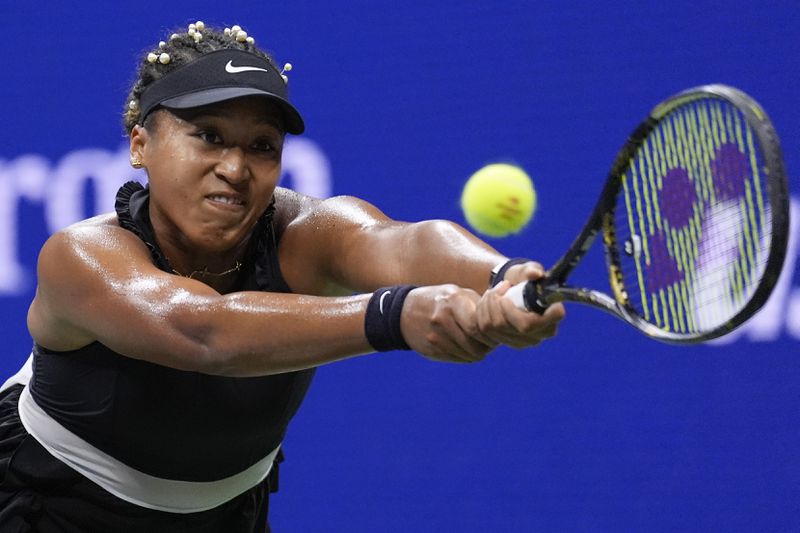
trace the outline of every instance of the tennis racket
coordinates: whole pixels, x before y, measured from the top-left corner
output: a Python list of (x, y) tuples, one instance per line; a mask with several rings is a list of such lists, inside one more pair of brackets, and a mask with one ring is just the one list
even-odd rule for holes
[[(616, 157), (596, 207), (566, 254), (539, 280), (520, 283), (506, 293), (519, 308), (540, 313), (556, 301), (570, 301), (591, 305), (624, 320), (652, 338), (671, 343), (696, 343), (716, 338), (735, 329), (764, 305), (777, 281), (786, 255), (789, 221), (788, 190), (778, 137), (764, 110), (753, 99), (741, 91), (725, 85), (707, 85), (686, 90), (658, 104), (632, 134)], [(567, 279), (601, 231), (611, 291), (606, 292), (567, 285)]]

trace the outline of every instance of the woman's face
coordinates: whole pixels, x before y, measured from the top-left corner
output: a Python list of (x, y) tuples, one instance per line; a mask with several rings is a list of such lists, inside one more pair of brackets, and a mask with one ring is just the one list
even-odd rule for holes
[(189, 110), (158, 110), (147, 128), (136, 126), (131, 134), (131, 153), (139, 158), (147, 169), (151, 191), (150, 204), (151, 221), (160, 241), (166, 241), (181, 249), (211, 253), (231, 250), (246, 241), (257, 220), (267, 207), (280, 177), (280, 163), (284, 137), (280, 113), (273, 104), (260, 97), (245, 97)]

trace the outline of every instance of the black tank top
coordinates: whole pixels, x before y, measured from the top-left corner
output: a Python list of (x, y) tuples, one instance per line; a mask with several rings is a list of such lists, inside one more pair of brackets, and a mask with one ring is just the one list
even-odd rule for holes
[[(96, 342), (77, 350), (59, 353), (34, 345), (34, 370), (29, 389), (37, 404), (60, 424), (89, 443), (135, 469), (157, 477), (189, 481), (212, 481), (236, 474), (262, 459), (281, 443), (289, 422), (299, 407), (312, 379), (314, 369), (262, 377), (232, 378), (178, 370), (121, 355)], [(241, 290), (257, 290), (273, 292), (291, 292), (280, 272), (277, 256), (277, 241), (272, 222), (274, 200), (257, 224), (241, 275)], [(157, 267), (168, 272), (173, 272), (156, 242), (148, 214), (149, 189), (130, 181), (119, 190), (116, 207), (120, 225), (133, 232), (147, 244)]]

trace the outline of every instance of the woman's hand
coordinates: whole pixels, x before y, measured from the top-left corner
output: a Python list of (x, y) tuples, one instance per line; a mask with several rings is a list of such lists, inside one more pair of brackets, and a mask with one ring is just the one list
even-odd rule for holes
[(551, 305), (542, 315), (519, 309), (504, 295), (512, 285), (527, 280), (535, 280), (543, 276), (544, 270), (538, 263), (530, 262), (509, 268), (502, 283), (480, 295), (472, 290), (449, 284), (423, 287), (412, 290), (406, 298), (401, 319), (401, 330), (406, 341), (413, 350), (430, 359), (449, 362), (473, 362), (481, 360), (500, 344), (518, 348), (534, 346), (556, 334), (559, 321), (564, 318), (565, 312), (563, 305), (559, 303)]
[(516, 348), (522, 348), (539, 344), (543, 340), (552, 337), (556, 334), (558, 324), (565, 316), (564, 306), (560, 303), (552, 304), (542, 315), (518, 309), (509, 299), (504, 297), (509, 288), (524, 281), (535, 280), (544, 276), (544, 268), (538, 263), (530, 261), (509, 268), (502, 282), (485, 292), (476, 309), (478, 328), (484, 338), (493, 343), (506, 345)]
[(401, 317), (401, 330), (406, 341), (413, 350), (430, 359), (447, 362), (475, 362), (483, 359), (497, 344), (481, 333), (478, 324), (476, 310), (481, 298), (475, 291), (448, 284), (415, 288), (409, 293), (405, 300)]

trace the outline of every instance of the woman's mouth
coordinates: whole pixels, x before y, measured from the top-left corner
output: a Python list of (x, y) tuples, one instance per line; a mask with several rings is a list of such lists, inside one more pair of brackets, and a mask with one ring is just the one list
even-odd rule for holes
[(206, 197), (211, 201), (225, 204), (235, 206), (243, 206), (244, 202), (241, 198), (222, 195), (211, 195)]

